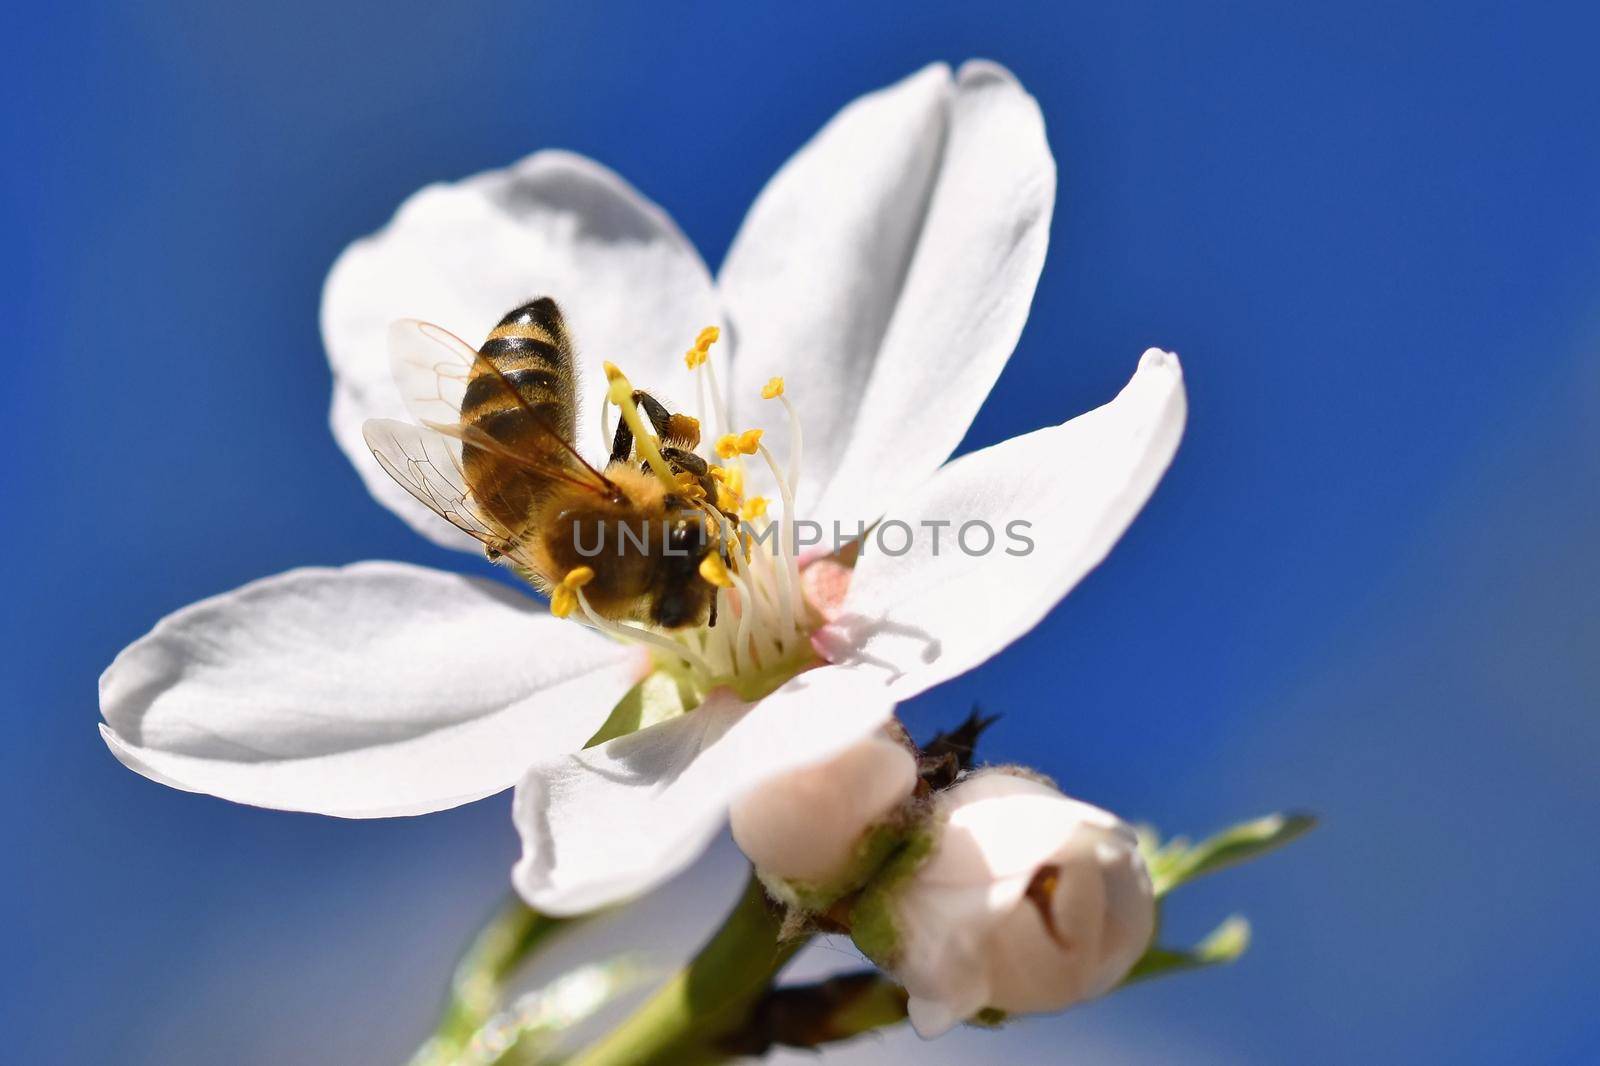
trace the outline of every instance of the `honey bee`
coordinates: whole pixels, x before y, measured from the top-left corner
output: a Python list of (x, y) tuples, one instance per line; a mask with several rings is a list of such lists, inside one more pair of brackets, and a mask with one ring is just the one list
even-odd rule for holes
[(633, 458), (635, 438), (625, 419), (618, 425), (609, 462), (601, 471), (584, 460), (576, 446), (576, 356), (556, 301), (540, 296), (506, 313), (477, 350), (439, 326), (414, 320), (397, 321), (388, 333), (393, 369), (408, 408), (421, 425), (388, 419), (371, 419), (362, 427), (366, 442), (385, 471), (418, 500), (484, 544), (489, 559), (508, 561), (546, 593), (556, 590), (573, 572), (593, 571), (581, 590), (590, 608), (603, 618), (634, 620), (669, 629), (715, 622), (716, 587), (701, 574), (707, 555), (721, 552), (718, 525), (704, 508), (703, 497), (716, 498), (706, 462), (692, 451), (700, 439), (697, 421), (674, 413), (643, 391), (632, 395), (660, 436), (660, 451), (678, 480), (674, 486)]

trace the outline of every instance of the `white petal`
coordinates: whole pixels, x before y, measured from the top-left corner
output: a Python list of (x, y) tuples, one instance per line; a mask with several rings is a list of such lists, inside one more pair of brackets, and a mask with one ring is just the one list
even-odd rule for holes
[[(1173, 456), (1185, 421), (1186, 405), (1178, 357), (1153, 349), (1146, 351), (1132, 380), (1111, 403), (1065, 423), (1019, 437), (955, 460), (887, 517), (880, 531), (889, 550), (900, 550), (905, 538), (892, 521), (901, 520), (912, 530), (911, 549), (899, 557), (885, 554), (876, 535), (865, 545), (841, 614), (816, 634), (820, 645), (833, 660), (886, 669), (896, 697), (903, 699), (978, 665), (1027, 632), (1104, 557), (1147, 500)], [(986, 536), (978, 525), (967, 531), (968, 554), (958, 539), (966, 523), (982, 521), (994, 531), (994, 547), (985, 553)], [(945, 523), (935, 552), (930, 523)], [(1033, 542), (1029, 550), (1011, 531)], [(1013, 522), (1031, 523), (1027, 528), (1010, 529)]]
[(741, 419), (770, 425), (777, 441), (786, 435), (785, 423), (769, 407), (750, 417), (759, 386), (772, 375), (788, 375), (788, 396), (801, 412), (807, 445), (802, 499), (812, 501), (803, 516), (826, 522), (868, 520), (938, 469), (959, 442), (1020, 335), (1044, 257), (1055, 192), (1055, 168), (1036, 103), (1002, 67), (969, 62), (953, 80), (940, 63), (847, 107), (781, 170), (755, 203), (719, 277), (737, 342), (734, 392)]
[(405, 202), (385, 229), (348, 247), (329, 273), (322, 300), (322, 330), (335, 378), (331, 418), (334, 434), (375, 497), (436, 543), (478, 551), (479, 545), (424, 508), (391, 482), (368, 453), (361, 435), (361, 422), (374, 417), (407, 418), (391, 376), (385, 332), (392, 321), (406, 317), (432, 321), (476, 345), (509, 309), (536, 295), (550, 295), (560, 303), (580, 356), (579, 447), (596, 458), (600, 448), (595, 416), (604, 380), (599, 362), (616, 361), (639, 384), (692, 411), (694, 397), (681, 357), (700, 328), (720, 320), (708, 272), (697, 253), (664, 212), (609, 170), (573, 154), (546, 150), (508, 168), (422, 189)]
[(831, 757), (880, 728), (893, 711), (881, 685), (853, 673), (823, 668), (800, 675), (757, 704), (747, 704), (721, 689), (693, 712), (576, 754), (537, 763), (518, 786), (514, 816), (525, 850), (513, 873), (513, 883), (530, 905), (552, 914), (570, 914), (595, 909), (648, 890), (689, 865), (720, 828), (730, 804), (745, 791), (775, 776)]
[(178, 611), (122, 652), (100, 678), (102, 734), (119, 760), (154, 781), (247, 804), (351, 817), (415, 814), (457, 805), (506, 789), (536, 758), (581, 746), (648, 666), (644, 655), (548, 615), (527, 598), (493, 582), (393, 563), (362, 563), (340, 569), (300, 569), (262, 580)]

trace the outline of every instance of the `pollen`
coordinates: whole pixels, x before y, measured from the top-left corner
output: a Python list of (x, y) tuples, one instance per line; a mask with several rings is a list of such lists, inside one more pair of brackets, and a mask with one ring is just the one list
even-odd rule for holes
[(772, 399), (783, 396), (784, 391), (784, 379), (780, 376), (774, 376), (763, 387), (760, 394), (763, 399)]
[(768, 502), (764, 497), (754, 496), (744, 503), (738, 512), (743, 520), (750, 521), (763, 517), (767, 514)]
[(700, 441), (700, 421), (686, 414), (674, 413), (668, 417), (667, 438), (691, 449), (697, 447)]
[(579, 566), (569, 571), (560, 583), (552, 590), (550, 608), (552, 615), (559, 618), (567, 618), (578, 605), (578, 590), (593, 580), (595, 573), (593, 569), (587, 566)]
[(701, 577), (713, 586), (721, 588), (729, 588), (733, 586), (733, 581), (721, 557), (715, 550), (707, 554), (699, 564), (698, 571)]
[(728, 513), (737, 512), (740, 506), (744, 487), (744, 473), (740, 466), (724, 467), (717, 465), (709, 465), (708, 470), (709, 475), (716, 483), (716, 502), (718, 509)]
[(709, 356), (709, 349), (720, 337), (720, 329), (715, 326), (708, 326), (701, 330), (697, 336), (693, 346), (685, 354), (685, 364), (691, 370), (705, 363)]

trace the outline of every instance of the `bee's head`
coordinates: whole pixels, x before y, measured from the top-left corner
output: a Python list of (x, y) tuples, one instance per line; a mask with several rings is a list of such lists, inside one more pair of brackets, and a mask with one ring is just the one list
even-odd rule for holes
[(709, 614), (716, 589), (700, 575), (700, 567), (707, 555), (715, 549), (706, 528), (704, 517), (680, 498), (668, 495), (665, 500), (667, 525), (663, 542), (664, 550), (655, 568), (656, 578), (650, 609), (650, 622), (665, 628), (676, 628), (704, 623)]

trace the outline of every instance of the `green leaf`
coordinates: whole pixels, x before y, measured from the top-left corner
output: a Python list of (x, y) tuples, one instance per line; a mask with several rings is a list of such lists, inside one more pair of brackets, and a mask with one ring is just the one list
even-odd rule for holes
[(1227, 919), (1195, 947), (1185, 950), (1152, 945), (1123, 980), (1124, 985), (1151, 978), (1233, 962), (1247, 950), (1250, 940), (1250, 925), (1246, 919), (1236, 915)]
[(1157, 895), (1164, 895), (1177, 886), (1209, 873), (1252, 860), (1301, 836), (1316, 825), (1316, 819), (1308, 814), (1292, 813), (1272, 815), (1236, 825), (1192, 846), (1181, 840), (1173, 840), (1163, 847), (1146, 846), (1146, 855)]

